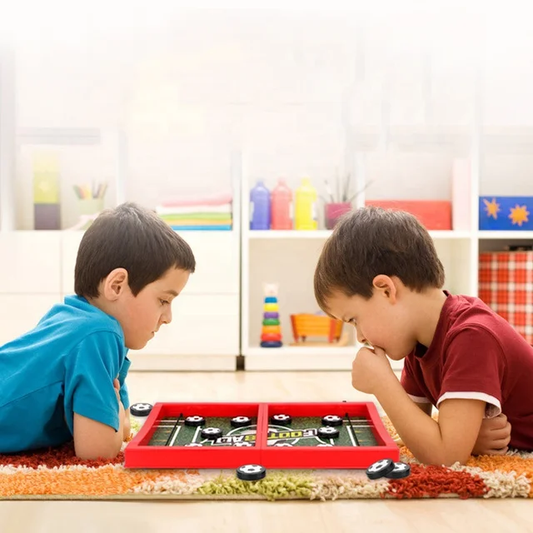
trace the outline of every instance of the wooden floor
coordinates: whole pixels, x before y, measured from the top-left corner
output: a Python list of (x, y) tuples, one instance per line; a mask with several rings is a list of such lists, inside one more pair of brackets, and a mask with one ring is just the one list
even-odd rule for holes
[[(500, 501), (470, 500), (370, 501), (308, 502), (170, 502), (166, 501), (136, 502), (0, 502), (0, 533), (96, 533), (121, 530), (130, 533), (172, 533), (176, 531), (191, 533), (225, 532), (232, 533), (293, 533), (308, 532), (333, 533), (379, 532), (396, 533), (406, 532), (437, 533), (447, 531), (476, 533), (533, 532), (533, 503), (529, 500), (506, 500)], [(129, 379), (131, 402), (178, 401), (359, 401), (368, 398), (351, 389), (349, 373), (274, 373), (131, 373)]]

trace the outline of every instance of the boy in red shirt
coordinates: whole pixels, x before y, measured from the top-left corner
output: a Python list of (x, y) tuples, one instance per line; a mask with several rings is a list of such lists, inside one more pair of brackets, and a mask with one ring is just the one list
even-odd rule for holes
[[(369, 346), (359, 350), (353, 363), (352, 384), (357, 390), (375, 395), (402, 439), (418, 460), (424, 463), (449, 465), (458, 462), (464, 463), (472, 453), (502, 455), (510, 447), (533, 451), (533, 395), (529, 391), (533, 378), (533, 348), (503, 319), (477, 298), (452, 295), (441, 289), (444, 283), (444, 271), (430, 236), (414, 216), (404, 212), (368, 207), (353, 211), (339, 223), (325, 245), (317, 265), (314, 280), (316, 298), (322, 309), (332, 316), (354, 325), (359, 342)], [(405, 360), (401, 381), (396, 378), (386, 356), (393, 360)], [(438, 423), (430, 417), (432, 405), (439, 409)]]

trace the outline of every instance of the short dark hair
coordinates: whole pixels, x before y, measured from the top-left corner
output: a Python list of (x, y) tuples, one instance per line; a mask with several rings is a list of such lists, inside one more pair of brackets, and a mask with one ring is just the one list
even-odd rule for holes
[(445, 276), (443, 266), (437, 255), (433, 241), (428, 232), (416, 218), (407, 212), (388, 210), (371, 206), (354, 210), (343, 217), (336, 226), (332, 234), (326, 242), (319, 258), (314, 277), (314, 290), (317, 301), (323, 310), (328, 311), (327, 300), (336, 290), (350, 297), (357, 294), (368, 300), (373, 294), (373, 278), (380, 274), (398, 277), (404, 285), (417, 292), (432, 287), (439, 288), (443, 287)]
[(162, 277), (169, 268), (174, 267), (193, 273), (196, 265), (193, 253), (187, 242), (153, 212), (134, 203), (124, 203), (113, 209), (103, 211), (85, 232), (79, 247), (75, 268), (75, 291), (77, 295), (87, 297), (99, 297), (98, 285), (113, 269), (122, 268), (127, 269), (129, 287), (135, 297), (147, 285)]

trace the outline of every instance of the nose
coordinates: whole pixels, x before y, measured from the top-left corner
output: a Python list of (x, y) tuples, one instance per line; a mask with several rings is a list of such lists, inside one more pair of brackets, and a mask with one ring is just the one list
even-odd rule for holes
[(366, 344), (367, 342), (366, 338), (365, 337), (360, 330), (360, 329), (356, 327), (356, 335), (357, 341), (361, 344)]
[(163, 324), (170, 324), (172, 320), (172, 312), (170, 306), (167, 306), (166, 310), (165, 311), (161, 316), (160, 323)]

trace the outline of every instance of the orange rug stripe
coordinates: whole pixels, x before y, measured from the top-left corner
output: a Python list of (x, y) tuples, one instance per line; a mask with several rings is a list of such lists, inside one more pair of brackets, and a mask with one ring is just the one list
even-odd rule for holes
[[(0, 496), (25, 495), (63, 495), (82, 494), (86, 496), (103, 496), (122, 495), (132, 491), (135, 486), (147, 481), (154, 481), (165, 472), (160, 470), (148, 471), (131, 471), (118, 469), (110, 465), (94, 469), (88, 468), (82, 468), (70, 470), (33, 470), (0, 476)], [(173, 476), (185, 481), (187, 475), (185, 471), (172, 471)]]

